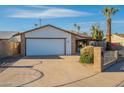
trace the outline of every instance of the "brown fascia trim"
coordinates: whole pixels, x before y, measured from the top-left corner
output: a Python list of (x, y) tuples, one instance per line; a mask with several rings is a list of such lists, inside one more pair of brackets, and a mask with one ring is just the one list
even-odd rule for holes
[(23, 34), (34, 31), (35, 30), (36, 30), (49, 26), (63, 31), (68, 33), (76, 35), (82, 38), (88, 38), (90, 37), (80, 35), (69, 31), (67, 30), (65, 30), (61, 28), (48, 24), (49, 25), (44, 25), (44, 26), (33, 29), (20, 33), (20, 34), (24, 33)]
[(13, 37), (21, 35), (21, 32), (19, 32), (15, 34), (11, 37)]

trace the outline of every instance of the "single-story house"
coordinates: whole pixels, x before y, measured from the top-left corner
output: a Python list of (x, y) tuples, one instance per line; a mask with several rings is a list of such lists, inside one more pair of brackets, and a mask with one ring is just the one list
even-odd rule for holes
[(21, 54), (24, 56), (28, 56), (45, 55), (72, 55), (77, 53), (78, 44), (77, 42), (82, 39), (86, 39), (90, 38), (86, 35), (81, 34), (74, 32), (66, 30), (63, 29), (52, 25), (47, 25), (37, 28), (21, 33)]
[(124, 34), (114, 34), (111, 36), (111, 40), (112, 44), (116, 46), (117, 45), (124, 46)]
[(18, 32), (12, 31), (0, 31), (0, 56), (9, 56), (18, 54), (19, 50), (19, 48), (18, 47), (21, 41), (19, 40), (21, 40), (19, 35), (14, 35), (17, 34), (18, 34)]

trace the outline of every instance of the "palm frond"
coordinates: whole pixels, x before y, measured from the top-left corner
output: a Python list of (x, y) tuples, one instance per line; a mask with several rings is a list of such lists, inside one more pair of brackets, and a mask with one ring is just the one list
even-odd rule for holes
[(111, 11), (112, 15), (116, 15), (114, 14), (120, 10), (116, 8), (111, 8)]
[(119, 9), (115, 8), (113, 8), (105, 7), (102, 12), (103, 12), (103, 15), (107, 17), (111, 17), (111, 15), (115, 15), (117, 11), (118, 13)]

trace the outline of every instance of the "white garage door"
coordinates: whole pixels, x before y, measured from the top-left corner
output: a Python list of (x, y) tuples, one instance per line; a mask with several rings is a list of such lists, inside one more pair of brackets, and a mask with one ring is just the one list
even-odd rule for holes
[(26, 55), (28, 56), (43, 55), (64, 55), (65, 47), (64, 43), (64, 39), (26, 39)]

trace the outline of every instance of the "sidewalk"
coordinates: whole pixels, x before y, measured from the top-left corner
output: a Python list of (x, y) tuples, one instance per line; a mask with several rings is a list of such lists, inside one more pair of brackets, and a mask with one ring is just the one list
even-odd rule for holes
[(70, 84), (63, 86), (64, 87), (113, 87), (121, 85), (120, 84), (124, 79), (124, 73), (122, 72), (102, 72), (104, 73), (100, 73), (94, 76), (80, 81)]

